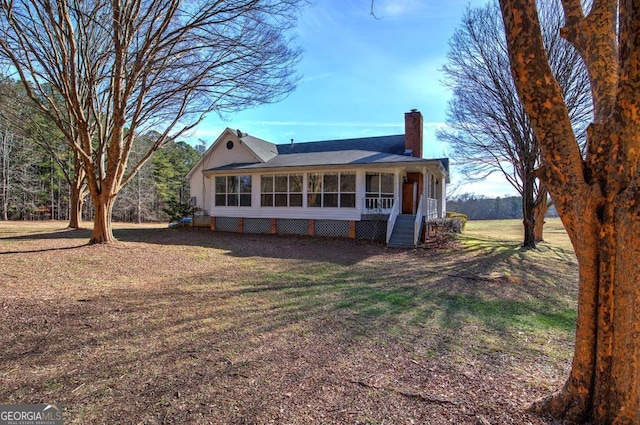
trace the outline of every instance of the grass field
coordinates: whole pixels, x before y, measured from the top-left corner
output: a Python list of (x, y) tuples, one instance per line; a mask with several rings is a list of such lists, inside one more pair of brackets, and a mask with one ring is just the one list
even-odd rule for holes
[(0, 403), (61, 403), (65, 408), (65, 423), (230, 424), (448, 424), (551, 424), (555, 422), (527, 414), (526, 404), (561, 385), (567, 373), (573, 345), (577, 271), (576, 260), (558, 221), (549, 220), (546, 242), (533, 251), (519, 249), (518, 222), (470, 222), (457, 250), (393, 250), (370, 242), (214, 233), (204, 229), (171, 229), (158, 225), (116, 225), (119, 244), (88, 246), (89, 230), (69, 231), (60, 222), (0, 223), (0, 347)]
[[(521, 220), (491, 220), (483, 221), (468, 221), (466, 234), (476, 238), (488, 238), (495, 241), (514, 242), (521, 242), (523, 235), (523, 228)], [(544, 247), (552, 247), (561, 249), (569, 252), (573, 250), (570, 241), (562, 224), (559, 218), (547, 218), (544, 229), (544, 238), (546, 243), (541, 244)]]

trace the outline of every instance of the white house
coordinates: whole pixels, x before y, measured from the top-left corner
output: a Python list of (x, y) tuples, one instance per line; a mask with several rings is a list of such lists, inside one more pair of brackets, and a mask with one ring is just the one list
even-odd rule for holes
[(385, 240), (391, 246), (415, 246), (422, 231), (425, 218), (442, 218), (446, 209), (446, 187), (449, 180), (448, 159), (422, 159), (423, 119), (420, 112), (413, 110), (405, 114), (405, 134), (387, 136), (299, 143), (275, 144), (227, 127), (187, 175), (190, 185), (191, 202), (210, 216), (211, 230), (255, 233), (304, 234)]

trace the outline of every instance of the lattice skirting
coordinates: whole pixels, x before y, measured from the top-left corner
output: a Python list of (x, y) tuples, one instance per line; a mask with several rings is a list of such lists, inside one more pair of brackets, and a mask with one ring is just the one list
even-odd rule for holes
[[(275, 219), (275, 232), (284, 235), (312, 235), (327, 237), (350, 237), (350, 223), (344, 220), (318, 220), (296, 219)], [(268, 218), (213, 217), (216, 231), (231, 232), (239, 232), (257, 234), (268, 234), (272, 232), (272, 219)], [(385, 241), (387, 224), (386, 220), (374, 219), (374, 220), (355, 221), (355, 235), (351, 235), (358, 239)]]
[(277, 233), (281, 234), (300, 235), (309, 235), (309, 221), (305, 219), (277, 219), (276, 223), (277, 229)]
[(238, 232), (239, 228), (239, 219), (235, 217), (215, 217), (215, 227), (216, 231), (234, 232)]
[(243, 221), (243, 232), (248, 233), (267, 234), (271, 232), (271, 219), (267, 218), (244, 218)]
[(387, 220), (368, 220), (364, 221), (360, 221), (356, 222), (356, 239), (362, 239), (380, 241), (384, 242), (386, 240), (387, 224)]
[(349, 237), (349, 221), (333, 220), (315, 220), (315, 234), (319, 236), (342, 237)]

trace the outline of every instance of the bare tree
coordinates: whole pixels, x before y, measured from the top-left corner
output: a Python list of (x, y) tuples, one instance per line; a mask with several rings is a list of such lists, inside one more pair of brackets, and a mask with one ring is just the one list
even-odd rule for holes
[[(69, 228), (79, 228), (81, 223), (81, 217), (80, 213), (84, 200), (88, 194), (84, 171), (79, 160), (78, 153), (69, 147), (62, 132), (56, 128), (47, 115), (40, 110), (27, 95), (21, 83), (6, 79), (1, 83), (0, 102), (0, 119), (5, 127), (17, 132), (30, 143), (35, 144), (55, 162), (69, 188)], [(64, 108), (64, 102), (58, 101), (57, 108)], [(54, 196), (50, 201), (54, 203)]]
[(551, 69), (552, 58), (545, 50), (538, 11), (534, 0), (500, 0), (512, 72), (519, 95), (540, 145), (543, 168), (541, 174), (575, 249), (579, 267), (578, 313), (575, 349), (570, 375), (562, 389), (534, 405), (534, 410), (561, 418), (571, 423), (588, 421), (593, 424), (640, 424), (640, 304), (640, 124), (640, 3), (636, 0), (594, 0), (586, 10), (580, 0), (562, 0), (565, 22), (560, 34), (578, 50), (587, 67), (593, 101), (592, 121), (587, 130), (587, 150), (583, 153), (571, 124), (571, 116), (561, 88)]
[[(461, 26), (457, 29), (449, 43), (448, 63), (443, 68), (447, 78), (445, 84), (453, 89), (453, 97), (449, 104), (447, 122), (449, 127), (438, 132), (438, 136), (449, 143), (453, 149), (454, 157), (463, 164), (463, 172), (468, 178), (480, 180), (495, 172), (501, 173), (523, 198), (522, 209), (524, 228), (523, 247), (535, 247), (536, 242), (542, 240), (542, 227), (548, 206), (548, 192), (537, 177), (540, 156), (538, 140), (523, 106), (519, 100), (511, 74), (503, 25), (497, 3), (493, 2), (481, 7), (467, 9)], [(579, 55), (572, 46), (560, 37), (559, 29), (562, 24), (562, 11), (558, 1), (546, 1), (541, 3), (542, 22), (545, 46), (552, 60), (552, 69), (559, 82), (568, 107), (572, 122), (578, 134), (583, 133), (591, 110), (589, 83), (585, 68)]]
[(11, 159), (11, 151), (13, 147), (14, 134), (12, 132), (5, 128), (0, 127), (0, 209), (0, 220), (8, 220), (9, 199), (11, 188), (11, 166), (13, 165)]
[[(285, 32), (294, 24), (300, 0), (239, 0), (234, 2), (202, 0), (185, 1), (173, 0), (0, 0), (0, 57), (12, 64), (29, 95), (52, 119), (76, 152), (84, 170), (95, 213), (92, 243), (112, 242), (111, 214), (114, 201), (121, 187), (128, 182), (159, 148), (195, 126), (210, 112), (223, 113), (279, 100), (293, 89), (296, 80), (292, 70), (301, 53), (293, 47)], [(128, 165), (129, 155), (138, 135), (156, 130), (160, 136), (136, 164)], [(58, 99), (62, 99), (64, 107), (58, 107)]]

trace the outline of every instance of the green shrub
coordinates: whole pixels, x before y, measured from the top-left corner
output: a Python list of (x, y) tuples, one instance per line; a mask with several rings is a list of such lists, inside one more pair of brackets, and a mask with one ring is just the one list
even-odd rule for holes
[(163, 212), (168, 215), (171, 223), (180, 223), (184, 217), (190, 217), (200, 209), (196, 207), (186, 203), (182, 203), (173, 198), (172, 198), (167, 201), (167, 208), (163, 208)]

